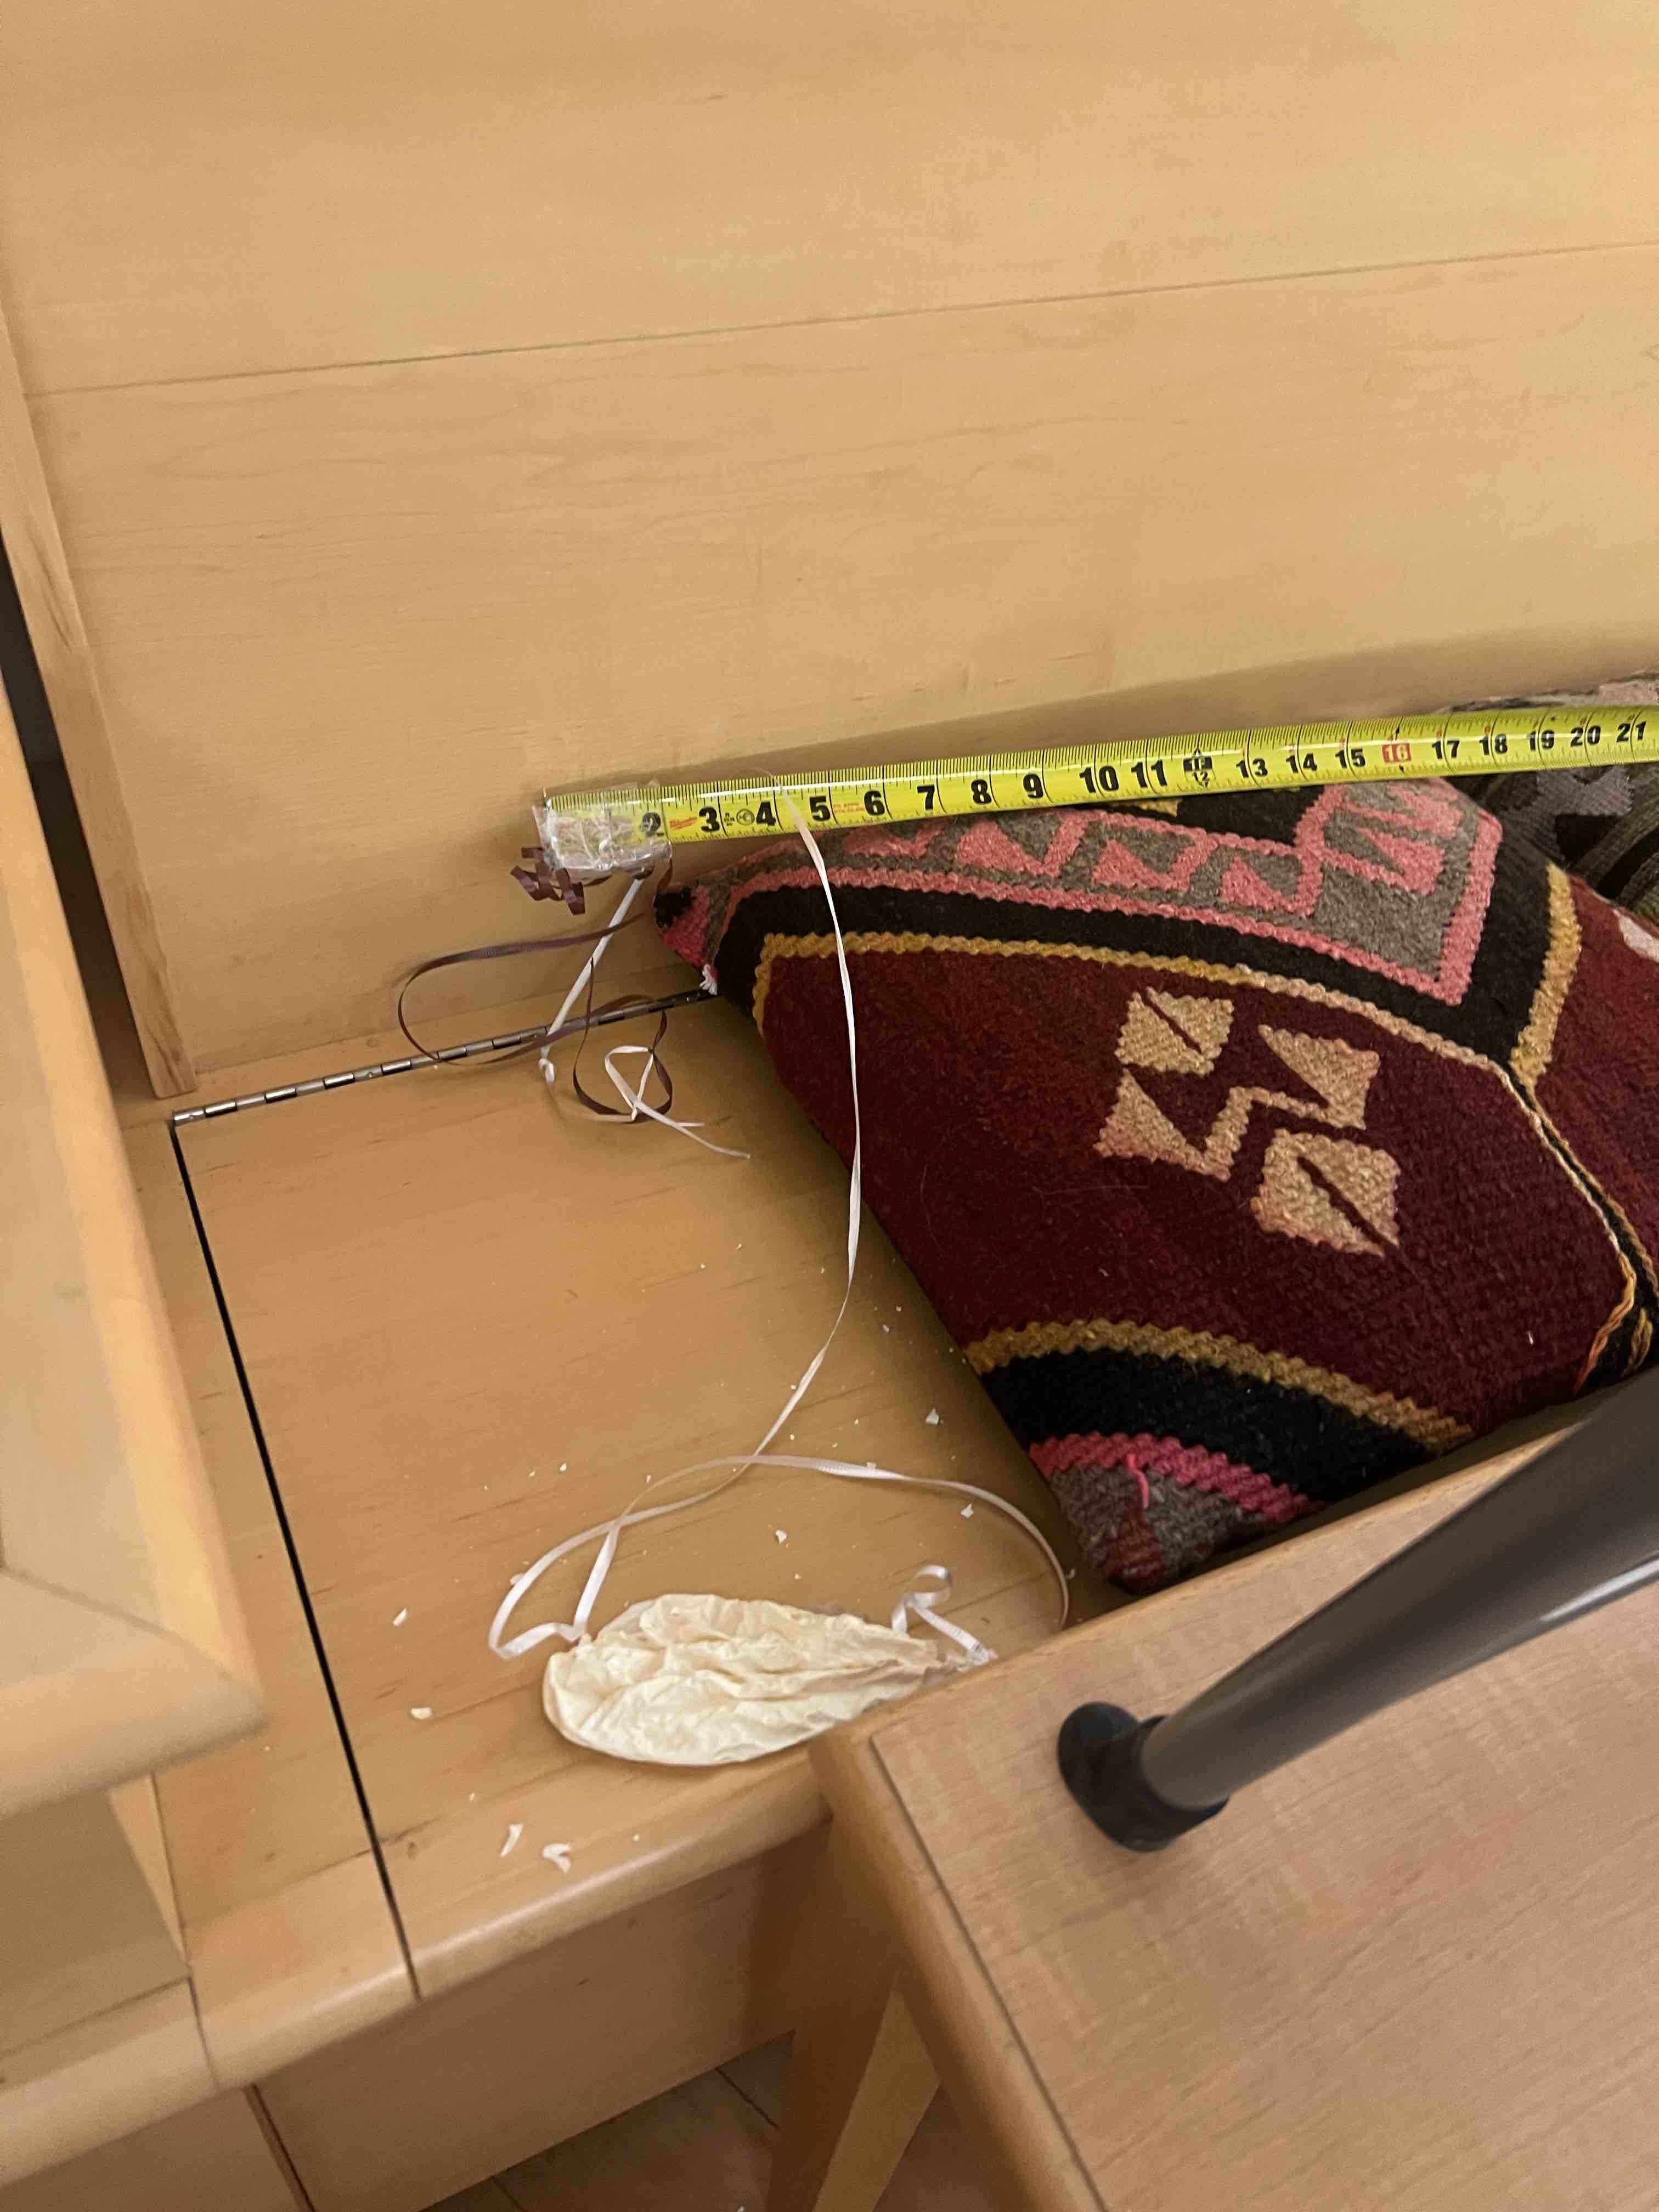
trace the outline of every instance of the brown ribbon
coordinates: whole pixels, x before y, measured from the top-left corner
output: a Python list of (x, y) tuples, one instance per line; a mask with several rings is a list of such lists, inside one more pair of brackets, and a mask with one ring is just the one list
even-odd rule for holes
[[(649, 917), (653, 900), (648, 898), (622, 921), (596, 929), (553, 937), (512, 940), (446, 953), (417, 964), (403, 980), (396, 1001), (396, 1019), (403, 1036), (417, 1055), (441, 1065), (496, 1065), (539, 1049), (556, 1036), (580, 1031), (581, 1039), (571, 1072), (572, 1090), (586, 1108), (597, 1115), (627, 1120), (637, 1117), (593, 1097), (581, 1085), (578, 1071), (590, 1029), (627, 1018), (629, 1013), (659, 1015), (641, 1091), (654, 1073), (663, 1091), (657, 1109), (666, 1114), (672, 1109), (673, 1079), (659, 1055), (671, 1007), (695, 1003), (707, 994), (694, 989), (657, 1000), (638, 994), (627, 994), (594, 1006), (594, 973), (590, 970), (582, 1017), (555, 1031), (550, 1027), (514, 1044), (499, 1047), (490, 1056), (475, 1055), (465, 1062), (442, 1062), (438, 1048), (424, 1044), (411, 1030), (405, 1013), (407, 994), (422, 977), (444, 969), (503, 958), (595, 945)], [(672, 874), (672, 859), (658, 890), (665, 887)]]

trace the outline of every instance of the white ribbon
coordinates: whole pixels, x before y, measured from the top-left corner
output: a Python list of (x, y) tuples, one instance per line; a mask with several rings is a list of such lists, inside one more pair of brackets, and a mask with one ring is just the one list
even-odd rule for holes
[[(643, 1087), (658, 1060), (653, 1047), (626, 1044), (610, 1048), (605, 1055), (605, 1069), (628, 1111), (628, 1121), (635, 1121), (641, 1115), (688, 1137), (714, 1152), (730, 1158), (746, 1159), (751, 1156), (746, 1152), (721, 1146), (698, 1134), (702, 1123), (678, 1120), (651, 1106), (643, 1097)], [(638, 1088), (631, 1087), (615, 1065), (619, 1059), (630, 1056), (643, 1059), (647, 1064), (641, 1073)], [(550, 1086), (553, 1080), (552, 1067), (544, 1058), (544, 1072)]]
[[(754, 1470), (790, 1469), (819, 1473), (841, 1480), (908, 1485), (984, 1504), (1017, 1525), (1039, 1548), (1055, 1577), (1062, 1628), (1069, 1613), (1069, 1591), (1060, 1560), (1041, 1530), (1022, 1510), (998, 1494), (974, 1485), (825, 1458), (769, 1452), (769, 1446), (816, 1378), (848, 1310), (858, 1255), (862, 1209), (862, 1148), (854, 1000), (844, 942), (825, 862), (811, 831), (788, 793), (781, 800), (812, 860), (826, 897), (834, 935), (845, 1014), (854, 1133), (849, 1184), (846, 1288), (830, 1331), (756, 1449), (747, 1455), (719, 1457), (675, 1469), (665, 1482), (724, 1468), (733, 1470), (708, 1489), (668, 1504), (644, 1506), (642, 1491), (623, 1513), (580, 1532), (552, 1547), (514, 1578), (491, 1624), (488, 1646), (501, 1658), (512, 1661), (551, 1638), (575, 1645), (589, 1634), (592, 1615), (625, 1530), (709, 1502)], [(596, 1538), (602, 1540), (570, 1623), (545, 1622), (508, 1638), (502, 1632), (522, 1597), (548, 1570)], [(895, 1607), (891, 1626), (902, 1633), (911, 1616), (920, 1618), (981, 1664), (994, 1656), (979, 1639), (936, 1611), (935, 1601), (949, 1597), (952, 1580), (948, 1568), (933, 1564), (917, 1571), (933, 1586), (908, 1590)], [(625, 1045), (606, 1054), (605, 1066), (626, 1105), (727, 1157), (739, 1157), (695, 1133), (702, 1125), (676, 1121), (647, 1105), (641, 1095), (649, 1066), (635, 1090), (611, 1064), (627, 1053), (652, 1060), (651, 1048)], [(585, 970), (553, 1026), (562, 1020), (587, 978)], [(636, 881), (617, 908), (620, 921), (639, 888)], [(545, 1047), (541, 1063), (550, 1085), (555, 1077)], [(609, 938), (597, 947), (589, 967), (596, 965)]]
[[(514, 1660), (553, 1638), (574, 1644), (588, 1634), (592, 1614), (625, 1529), (696, 1507), (715, 1498), (748, 1472), (787, 1469), (818, 1473), (842, 1480), (911, 1486), (984, 1504), (1010, 1520), (1038, 1547), (1054, 1575), (1060, 1601), (1060, 1626), (1066, 1626), (1069, 1592), (1060, 1560), (1040, 1528), (1020, 1509), (992, 1491), (952, 1480), (919, 1477), (889, 1469), (807, 1455), (759, 1453), (724, 1456), (681, 1468), (667, 1481), (725, 1468), (736, 1470), (723, 1481), (669, 1504), (641, 1508), (637, 1500), (622, 1514), (589, 1528), (553, 1547), (514, 1578), (491, 1624), (489, 1648), (502, 1659)], [(570, 1624), (544, 1622), (507, 1639), (502, 1634), (507, 1621), (529, 1588), (553, 1566), (597, 1538), (603, 1539)], [(933, 1590), (912, 1589), (896, 1606), (892, 1626), (902, 1631), (908, 1614), (916, 1613), (965, 1649), (984, 1650), (968, 1632), (944, 1620), (933, 1609), (934, 1600), (948, 1597), (951, 1581), (948, 1568), (928, 1565), (917, 1574), (935, 1578)]]
[[(653, 1047), (627, 1044), (613, 1047), (605, 1056), (605, 1070), (627, 1112), (626, 1121), (635, 1123), (641, 1115), (688, 1137), (723, 1157), (748, 1159), (748, 1152), (720, 1146), (696, 1133), (703, 1125), (676, 1119), (651, 1106), (643, 1097), (644, 1086), (658, 1061)], [(631, 880), (614, 910), (607, 934), (600, 938), (548, 1028), (555, 1033), (562, 1028), (613, 940), (613, 934), (625, 920), (647, 879), (638, 876)], [(538, 1064), (549, 1090), (556, 1088), (556, 1066), (552, 1056), (554, 1044), (550, 1040), (538, 1054)], [(616, 1064), (627, 1057), (645, 1060), (637, 1087), (630, 1085)]]

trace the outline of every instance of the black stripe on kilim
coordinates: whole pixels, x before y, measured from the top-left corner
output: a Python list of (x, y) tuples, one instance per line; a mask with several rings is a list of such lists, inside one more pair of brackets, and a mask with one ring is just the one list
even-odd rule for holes
[[(1498, 850), (1492, 901), (1462, 1003), (1449, 1006), (1346, 961), (1206, 921), (1112, 909), (1062, 908), (917, 888), (902, 879), (871, 889), (836, 884), (836, 907), (846, 933), (913, 933), (1127, 950), (1171, 959), (1188, 957), (1308, 981), (1367, 1002), (1505, 1066), (1528, 1019), (1548, 949), (1549, 915), (1540, 856), (1506, 840)], [(714, 954), (723, 996), (751, 1012), (756, 972), (767, 935), (822, 935), (829, 925), (823, 893), (814, 884), (755, 892), (741, 902)], [(672, 891), (658, 902), (665, 923), (684, 911), (685, 894)]]
[(1292, 1387), (1243, 1377), (1195, 1360), (1100, 1349), (1054, 1352), (1013, 1360), (980, 1378), (1004, 1419), (1024, 1446), (1072, 1435), (1149, 1432), (1217, 1453), (1327, 1503), (1347, 1498), (1381, 1480), (1422, 1464), (1436, 1455), (1409, 1435)]

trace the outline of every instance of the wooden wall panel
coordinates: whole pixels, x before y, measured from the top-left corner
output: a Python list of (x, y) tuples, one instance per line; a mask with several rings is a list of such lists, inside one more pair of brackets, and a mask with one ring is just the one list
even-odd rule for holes
[(1103, 9), (1085, 0), (1006, 0), (975, 9), (939, 0), (826, 7), (821, 0), (614, 0), (614, 4), (289, 0), (278, 8), (227, 9), (218, 0), (14, 0), (0, 18), (0, 270), (35, 390), (812, 320), (1636, 240), (1659, 235), (1659, 146), (1638, 120), (1659, 67), (1659, 19), (1644, 0), (1542, 10), (1531, 0), (1377, 0), (1338, 10), (1312, 0), (1186, 0)]
[[(1649, 500), (1659, 444), (1659, 251), (1643, 249), (750, 333), (58, 397), (36, 410), (62, 522), (112, 714), (191, 1056), (204, 1070), (382, 1024), (398, 974), (423, 954), (534, 924), (505, 875), (541, 783), (811, 744), (845, 749), (902, 725), (1307, 662), (1294, 712), (1406, 703), (1449, 647), (1492, 690), (1600, 673), (1651, 650), (1659, 556)], [(1330, 667), (1393, 655), (1393, 696), (1357, 700)]]

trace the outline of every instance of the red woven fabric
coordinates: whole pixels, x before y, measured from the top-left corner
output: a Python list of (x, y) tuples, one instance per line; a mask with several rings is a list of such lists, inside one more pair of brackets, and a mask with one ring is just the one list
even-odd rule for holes
[[(1450, 786), (1413, 785), (1006, 817), (826, 840), (858, 1006), (867, 1197), (1100, 1566), (1134, 1589), (1156, 1587), (1233, 1546), (1533, 1409), (1620, 1376), (1649, 1358), (1659, 1282), (1659, 942), (1520, 846)], [(836, 975), (823, 894), (799, 848), (775, 845), (659, 907), (666, 939), (757, 1018), (780, 1076), (844, 1158), (851, 1152), (850, 1097)]]

